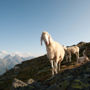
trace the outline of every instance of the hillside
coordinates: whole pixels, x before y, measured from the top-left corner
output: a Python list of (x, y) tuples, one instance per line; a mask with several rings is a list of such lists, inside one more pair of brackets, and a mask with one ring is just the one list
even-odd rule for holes
[[(75, 57), (73, 54), (72, 61), (71, 63), (66, 63), (65, 60), (62, 62), (61, 69), (60, 73), (54, 76), (56, 77), (52, 78), (51, 77), (51, 69), (50, 64), (48, 59), (45, 54), (44, 56), (42, 56), (35, 58), (31, 60), (25, 61), (20, 64), (16, 65), (15, 68), (12, 69), (6, 72), (4, 75), (0, 76), (0, 90), (11, 90), (9, 89), (14, 90), (56, 90), (54, 89), (59, 90), (90, 90), (90, 62), (84, 62), (84, 64), (76, 64)], [(86, 43), (82, 42), (78, 44), (77, 44), (80, 48), (80, 56), (82, 56), (82, 51), (85, 49), (87, 49), (87, 51), (86, 53), (89, 58), (90, 56), (90, 43)]]

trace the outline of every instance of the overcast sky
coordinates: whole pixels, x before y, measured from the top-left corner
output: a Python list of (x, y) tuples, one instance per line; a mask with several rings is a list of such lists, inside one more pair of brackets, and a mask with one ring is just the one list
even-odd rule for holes
[(30, 52), (31, 54), (35, 56), (42, 55), (46, 53), (45, 48), (45, 46), (40, 47), (40, 38), (42, 31), (46, 31), (50, 33), (53, 39), (57, 41), (63, 45), (71, 45), (76, 44), (81, 41), (89, 42), (90, 40), (90, 0), (0, 0), (0, 51), (5, 50), (11, 52), (17, 51), (24, 52)]

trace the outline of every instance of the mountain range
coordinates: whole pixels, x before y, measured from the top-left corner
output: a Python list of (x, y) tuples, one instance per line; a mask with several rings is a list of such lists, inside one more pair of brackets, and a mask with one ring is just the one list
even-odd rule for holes
[(12, 68), (17, 64), (19, 64), (24, 61), (30, 59), (34, 57), (35, 56), (32, 56), (28, 53), (21, 53), (19, 52), (9, 53), (6, 51), (0, 51), (0, 75), (6, 72), (6, 71), (11, 69)]

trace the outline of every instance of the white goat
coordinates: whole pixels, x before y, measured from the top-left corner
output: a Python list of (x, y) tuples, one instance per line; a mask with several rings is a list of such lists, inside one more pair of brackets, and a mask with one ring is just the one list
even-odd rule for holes
[(66, 61), (70, 60), (69, 61), (71, 62), (71, 54), (75, 54), (77, 59), (77, 63), (78, 62), (79, 56), (79, 47), (77, 46), (72, 46), (68, 47), (64, 47), (64, 48), (66, 52)]
[(63, 46), (61, 45), (57, 42), (52, 39), (48, 32), (42, 32), (41, 39), (41, 44), (42, 46), (42, 42), (43, 40), (46, 46), (47, 54), (48, 59), (49, 58), (51, 64), (52, 70), (52, 76), (56, 73), (57, 74), (59, 69), (60, 72), (60, 66), (65, 54), (65, 52)]
[(83, 56), (81, 57), (79, 57), (78, 62), (80, 63), (84, 63), (85, 61), (89, 61), (89, 59), (85, 54), (85, 49), (83, 52)]

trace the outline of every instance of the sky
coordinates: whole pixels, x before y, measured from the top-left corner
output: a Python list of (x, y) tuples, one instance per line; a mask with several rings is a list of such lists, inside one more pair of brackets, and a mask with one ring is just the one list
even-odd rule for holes
[(40, 44), (40, 40), (41, 34), (44, 30), (45, 31), (49, 32), (53, 39), (63, 45), (67, 46), (79, 43), (80, 41), (89, 42), (90, 40), (90, 0), (0, 0), (0, 51), (5, 50), (9, 52), (18, 52), (16, 51), (23, 52), (27, 52), (31, 53), (31, 55), (35, 56), (39, 56), (45, 54), (46, 52), (44, 43), (42, 47)]

